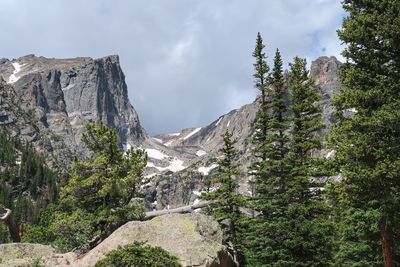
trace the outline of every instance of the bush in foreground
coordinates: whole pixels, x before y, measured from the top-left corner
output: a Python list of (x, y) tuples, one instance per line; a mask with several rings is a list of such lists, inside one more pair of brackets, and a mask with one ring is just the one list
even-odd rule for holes
[(180, 267), (177, 257), (171, 255), (163, 249), (159, 247), (152, 247), (142, 242), (135, 241), (133, 244), (130, 244), (112, 251), (106, 255), (106, 258), (96, 263), (95, 267), (141, 267), (145, 266), (152, 267)]

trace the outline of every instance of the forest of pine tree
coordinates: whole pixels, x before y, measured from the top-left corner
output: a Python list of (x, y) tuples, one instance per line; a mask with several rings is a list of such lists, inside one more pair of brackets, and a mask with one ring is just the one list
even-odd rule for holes
[[(18, 225), (35, 223), (40, 210), (56, 200), (58, 195), (57, 176), (46, 164), (45, 159), (35, 152), (34, 148), (29, 144), (25, 144), (16, 138), (10, 137), (5, 131), (0, 131), (0, 205), (4, 208), (12, 209), (14, 222)], [(9, 242), (10, 238), (8, 234), (8, 230), (3, 225), (0, 229), (0, 243)]]

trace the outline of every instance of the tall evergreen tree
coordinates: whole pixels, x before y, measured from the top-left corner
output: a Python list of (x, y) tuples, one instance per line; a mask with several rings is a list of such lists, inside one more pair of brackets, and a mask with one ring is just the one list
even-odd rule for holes
[(241, 228), (241, 220), (242, 216), (239, 208), (244, 205), (244, 198), (238, 191), (239, 185), (237, 180), (240, 173), (239, 164), (234, 162), (237, 156), (237, 150), (234, 146), (236, 141), (233, 139), (233, 135), (228, 130), (222, 135), (224, 142), (224, 147), (220, 149), (222, 156), (218, 161), (217, 176), (211, 180), (211, 185), (217, 185), (217, 190), (208, 193), (201, 198), (208, 200), (215, 200), (217, 203), (213, 206), (209, 208), (210, 213), (217, 221), (221, 222), (227, 219), (227, 226), (225, 230), (225, 237), (227, 245), (232, 250), (235, 262), (239, 263), (242, 262), (241, 242), (240, 237), (242, 233)]
[(313, 154), (314, 151), (321, 148), (321, 139), (318, 135), (318, 131), (322, 129), (323, 125), (321, 121), (322, 111), (316, 104), (320, 97), (317, 91), (312, 87), (313, 81), (309, 78), (309, 74), (306, 68), (306, 61), (296, 56), (292, 65), (290, 64), (289, 82), (290, 92), (291, 111), (290, 148), (289, 156), (291, 164), (290, 178), (287, 187), (288, 208), (286, 214), (288, 234), (289, 237), (285, 243), (290, 254), (291, 261), (290, 266), (327, 266), (331, 264), (332, 242), (332, 225), (329, 219), (329, 215), (326, 203), (321, 191), (323, 184), (316, 182), (316, 178), (312, 177), (315, 166)]
[(286, 95), (286, 89), (283, 75), (281, 54), (278, 49), (275, 55), (272, 73), (268, 80), (270, 86), (266, 90), (266, 94), (268, 101), (265, 106), (266, 118), (265, 123), (268, 127), (262, 147), (265, 154), (265, 159), (258, 163), (262, 171), (257, 175), (255, 183), (256, 193), (252, 200), (253, 206), (260, 214), (249, 221), (247, 241), (248, 242), (247, 259), (249, 266), (281, 266), (289, 262), (289, 254), (284, 247), (282, 242), (286, 233), (285, 223), (286, 219), (284, 215), (287, 208), (287, 187), (290, 171), (290, 167), (288, 155), (289, 150), (288, 145), (289, 139), (287, 134), (288, 124), (288, 116), (286, 103), (285, 99)]
[[(263, 145), (265, 141), (268, 129), (267, 120), (268, 122), (268, 112), (267, 114), (268, 106), (268, 85), (269, 73), (270, 69), (266, 62), (266, 58), (264, 50), (265, 46), (263, 43), (263, 40), (260, 33), (258, 33), (256, 41), (256, 46), (253, 55), (256, 61), (253, 65), (255, 72), (253, 76), (254, 80), (255, 86), (261, 93), (259, 107), (256, 118), (255, 132), (253, 136), (253, 142), (255, 146), (255, 156), (262, 160), (266, 160), (266, 153), (264, 150)], [(253, 170), (256, 172), (262, 169), (256, 163)]]
[[(343, 22), (343, 27), (339, 32), (339, 37), (346, 45), (343, 55), (348, 60), (341, 70), (343, 89), (334, 102), (338, 112), (339, 121), (330, 138), (330, 146), (336, 153), (336, 159), (339, 164), (343, 179), (339, 186), (342, 223), (340, 235), (341, 243), (336, 259), (345, 267), (355, 262), (367, 259), (366, 265), (371, 266), (394, 266), (400, 264), (400, 237), (399, 233), (400, 217), (400, 53), (400, 2), (395, 0), (344, 0), (343, 7), (349, 13)], [(381, 248), (377, 247), (379, 241)], [(351, 116), (345, 114), (351, 112)]]
[[(258, 102), (258, 108), (254, 128), (254, 133), (252, 137), (252, 142), (254, 146), (253, 151), (252, 151), (255, 158), (250, 167), (252, 196), (248, 204), (255, 210), (262, 208), (264, 195), (259, 191), (265, 184), (266, 175), (264, 165), (267, 158), (267, 151), (265, 145), (267, 138), (268, 126), (270, 115), (268, 112), (268, 105), (269, 101), (268, 92), (270, 69), (267, 64), (264, 49), (265, 47), (260, 32), (257, 34), (255, 50), (252, 55), (255, 59), (254, 68), (254, 85), (260, 92), (260, 96)], [(255, 219), (250, 219), (246, 221), (248, 235), (246, 237), (246, 249), (245, 253), (249, 266), (255, 266), (263, 261), (263, 252), (265, 248), (265, 240), (264, 242), (265, 228), (263, 225), (264, 221), (259, 221), (255, 222)]]

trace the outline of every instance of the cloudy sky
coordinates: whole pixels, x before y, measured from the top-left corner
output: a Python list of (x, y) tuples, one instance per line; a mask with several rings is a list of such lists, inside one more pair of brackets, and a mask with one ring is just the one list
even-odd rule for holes
[(251, 54), (254, 48), (257, 31), (262, 33), (270, 61), (276, 48), (281, 50), (286, 65), (297, 54), (310, 60), (323, 55), (333, 55), (339, 57), (341, 49), (336, 33), (344, 15), (339, 0), (140, 0), (0, 0), (0, 56), (10, 59), (33, 53), (41, 56), (62, 58), (82, 56), (101, 57), (111, 54), (118, 54), (126, 77), (130, 100), (139, 114), (142, 124), (150, 134), (178, 131), (182, 128), (206, 125), (223, 114), (254, 100), (257, 92), (253, 87)]

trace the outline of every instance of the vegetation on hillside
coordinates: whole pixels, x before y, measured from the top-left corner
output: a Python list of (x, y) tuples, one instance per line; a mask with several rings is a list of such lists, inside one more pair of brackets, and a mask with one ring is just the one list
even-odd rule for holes
[(144, 203), (130, 202), (136, 197), (140, 197), (140, 187), (142, 183), (142, 170), (146, 164), (147, 156), (143, 149), (131, 149), (124, 153), (118, 145), (117, 134), (115, 130), (109, 128), (103, 124), (87, 124), (87, 130), (83, 135), (82, 139), (86, 145), (93, 153), (92, 157), (83, 161), (75, 160), (67, 177), (67, 182), (61, 187), (59, 201), (41, 212), (36, 225), (30, 227), (23, 239), (30, 242), (51, 243), (63, 251), (68, 251), (82, 247), (95, 237), (100, 241), (121, 225), (130, 220), (138, 220), (144, 216)]
[[(21, 229), (18, 231), (23, 231), (23, 225), (32, 224), (36, 223), (38, 215), (40, 210), (56, 200), (58, 195), (57, 176), (47, 165), (44, 158), (37, 153), (30, 144), (23, 143), (16, 138), (10, 136), (2, 130), (0, 130), (0, 207), (3, 207), (2, 212), (4, 208), (11, 209), (14, 222)], [(10, 237), (7, 229), (3, 224), (0, 228), (0, 243), (10, 242)]]
[(222, 157), (218, 161), (217, 175), (209, 181), (208, 186), (212, 186), (217, 189), (202, 196), (203, 199), (215, 201), (217, 203), (207, 209), (207, 213), (213, 216), (221, 224), (224, 229), (225, 238), (225, 244), (232, 254), (235, 262), (239, 263), (243, 262), (243, 251), (241, 239), (243, 234), (241, 225), (243, 217), (239, 209), (244, 206), (245, 199), (238, 191), (239, 185), (237, 180), (240, 178), (241, 170), (240, 172), (239, 164), (234, 161), (237, 159), (237, 151), (234, 146), (236, 142), (233, 138), (232, 134), (227, 130), (222, 136), (224, 143), (224, 147), (220, 150)]

